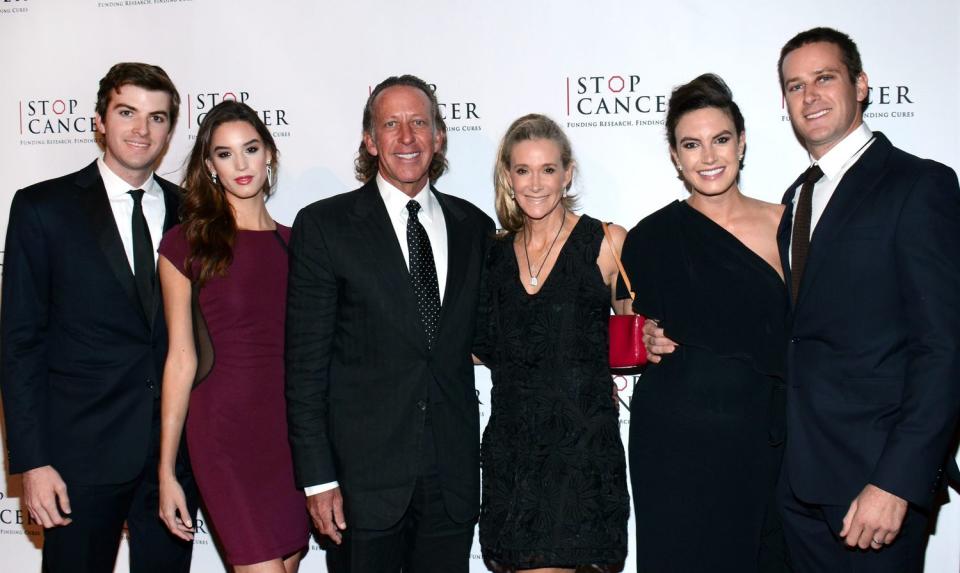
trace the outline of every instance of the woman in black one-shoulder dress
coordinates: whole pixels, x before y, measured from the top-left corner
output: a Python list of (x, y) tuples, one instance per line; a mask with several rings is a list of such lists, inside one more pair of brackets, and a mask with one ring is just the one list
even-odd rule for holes
[(705, 75), (673, 91), (667, 121), (671, 155), (691, 197), (671, 204), (643, 219), (628, 235), (621, 255), (636, 292), (634, 311), (659, 321), (667, 336), (679, 344), (676, 351), (646, 369), (632, 396), (629, 454), (636, 523), (638, 572), (741, 573), (787, 571), (788, 565), (774, 499), (784, 440), (784, 394), (787, 298), (776, 243), (776, 231), (784, 208), (743, 196), (737, 184), (746, 144), (743, 119), (726, 85), (717, 76)]

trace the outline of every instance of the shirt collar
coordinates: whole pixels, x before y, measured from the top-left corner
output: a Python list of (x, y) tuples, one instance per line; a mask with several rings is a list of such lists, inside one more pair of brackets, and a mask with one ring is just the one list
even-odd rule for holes
[(376, 178), (378, 189), (388, 211), (395, 214), (400, 213), (405, 219), (408, 214), (407, 203), (412, 199), (421, 204), (421, 210), (418, 215), (418, 219), (432, 221), (439, 205), (428, 184), (412, 198), (390, 183), (378, 172)]
[(820, 166), (828, 180), (834, 179), (852, 159), (863, 149), (873, 136), (872, 132), (866, 124), (862, 122), (859, 126), (820, 158), (816, 163)]
[[(117, 199), (126, 195), (133, 187), (110, 169), (105, 162), (102, 155), (97, 161), (97, 165), (109, 199)], [(157, 196), (162, 196), (162, 191), (157, 183), (152, 172), (140, 189), (144, 190), (146, 194)]]

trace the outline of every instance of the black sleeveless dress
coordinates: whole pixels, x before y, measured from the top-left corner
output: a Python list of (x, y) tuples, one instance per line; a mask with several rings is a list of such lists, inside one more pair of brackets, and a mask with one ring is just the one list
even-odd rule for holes
[(615, 565), (624, 562), (627, 550), (627, 523), (629, 511), (624, 450), (620, 436), (618, 413), (612, 397), (612, 380), (608, 370), (608, 319), (611, 295), (596, 264), (604, 232), (599, 222), (585, 215), (579, 219), (557, 257), (557, 261), (537, 295), (528, 295), (521, 282), (511, 234), (494, 241), (488, 256), (475, 351), (492, 370), (491, 415), (482, 439), (482, 501), (479, 525), (480, 544), (485, 561), (512, 568), (573, 567), (579, 564)]

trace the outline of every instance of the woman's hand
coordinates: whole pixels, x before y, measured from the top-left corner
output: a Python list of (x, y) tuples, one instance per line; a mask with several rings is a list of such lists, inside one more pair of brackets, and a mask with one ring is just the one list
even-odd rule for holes
[(184, 491), (176, 478), (171, 476), (167, 478), (161, 478), (159, 485), (159, 516), (171, 533), (184, 540), (191, 541), (194, 537), (193, 525), (186, 502)]
[(662, 355), (673, 353), (678, 345), (664, 334), (664, 330), (659, 325), (658, 321), (648, 318), (644, 321), (643, 334), (642, 340), (647, 351), (648, 361), (655, 364), (662, 360)]

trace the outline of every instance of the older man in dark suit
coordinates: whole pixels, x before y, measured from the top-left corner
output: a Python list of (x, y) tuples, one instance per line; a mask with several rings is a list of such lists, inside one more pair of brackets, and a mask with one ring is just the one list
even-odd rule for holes
[(428, 85), (414, 76), (389, 77), (372, 91), (365, 107), (357, 177), (365, 184), (357, 190), (316, 202), (300, 211), (293, 228), (287, 311), (287, 392), (289, 429), (298, 484), (307, 489), (309, 510), (321, 533), (344, 545), (334, 558), (336, 571), (466, 573), (479, 504), (479, 416), (470, 351), (486, 237), (494, 230), (491, 219), (467, 201), (437, 191), (431, 185), (445, 170), (446, 130), (435, 95)]
[[(6, 418), (10, 473), (23, 473), (24, 501), (32, 517), (44, 526), (43, 571), (112, 573), (124, 521), (129, 527), (131, 572), (189, 572), (192, 545), (173, 538), (157, 517), (160, 373), (167, 348), (167, 336), (155, 273), (155, 250), (163, 232), (176, 221), (180, 189), (152, 173), (168, 145), (177, 117), (180, 97), (166, 73), (158, 67), (134, 62), (114, 65), (100, 82), (95, 121), (104, 156), (77, 172), (20, 190), (13, 199), (6, 241), (0, 316), (2, 392)], [(196, 495), (186, 459), (178, 464), (192, 513), (196, 512)]]

